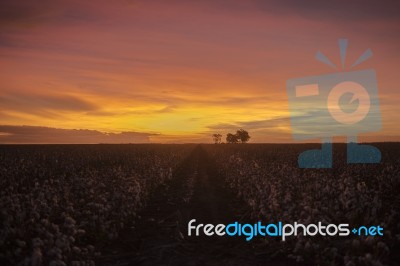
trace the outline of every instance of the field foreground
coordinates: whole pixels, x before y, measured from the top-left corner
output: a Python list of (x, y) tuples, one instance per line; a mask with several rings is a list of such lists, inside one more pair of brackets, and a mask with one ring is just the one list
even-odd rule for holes
[[(44, 145), (0, 146), (0, 184), (1, 190), (0, 261), (1, 265), (162, 265), (310, 265), (399, 265), (400, 231), (399, 213), (400, 207), (400, 144), (395, 143), (376, 144), (382, 152), (382, 163), (377, 165), (346, 165), (345, 145), (339, 144), (334, 146), (334, 167), (330, 169), (298, 169), (297, 164), (298, 153), (317, 145), (283, 145), (261, 144), (235, 145)], [(382, 225), (385, 236), (310, 237), (304, 236), (291, 237), (284, 242), (277, 238), (257, 236), (249, 242), (243, 237), (196, 237), (187, 235), (187, 223), (194, 218), (197, 223), (226, 224), (237, 221), (244, 223), (264, 222), (305, 223), (348, 223), (354, 226)]]

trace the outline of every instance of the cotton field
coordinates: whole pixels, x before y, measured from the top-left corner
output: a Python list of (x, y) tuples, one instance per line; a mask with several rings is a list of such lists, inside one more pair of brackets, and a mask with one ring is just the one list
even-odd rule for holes
[(248, 204), (253, 219), (272, 222), (282, 221), (287, 223), (300, 222), (306, 224), (321, 222), (326, 223), (347, 223), (351, 226), (369, 225), (381, 225), (384, 229), (384, 236), (354, 236), (329, 238), (297, 236), (282, 242), (266, 238), (265, 242), (266, 248), (279, 247), (278, 254), (284, 254), (296, 261), (335, 265), (396, 265), (395, 261), (399, 262), (400, 233), (400, 144), (383, 143), (379, 145), (383, 155), (382, 163), (375, 165), (347, 165), (345, 157), (345, 146), (340, 144), (335, 146), (334, 155), (334, 167), (330, 169), (299, 169), (297, 165), (297, 155), (308, 148), (317, 148), (310, 145), (208, 145), (207, 150), (216, 161), (229, 187)]
[(154, 188), (172, 177), (173, 171), (193, 148), (187, 145), (176, 147), (165, 145), (155, 147), (151, 145), (108, 145), (36, 146), (1, 146), (0, 151), (0, 265), (94, 265), (94, 259), (102, 254), (96, 249), (106, 241), (117, 238), (120, 230), (127, 226), (131, 226), (138, 211), (146, 202), (147, 198)]
[[(159, 257), (152, 261), (165, 261), (167, 253), (170, 261), (185, 262), (200, 257), (211, 263), (215, 257), (203, 257), (202, 253), (225, 254), (236, 247), (234, 255), (218, 256), (219, 262), (238, 262), (246, 253), (245, 261), (273, 263), (288, 265), (398, 265), (400, 245), (400, 145), (395, 143), (376, 144), (382, 152), (382, 164), (347, 164), (344, 144), (334, 144), (334, 163), (332, 169), (299, 169), (296, 158), (302, 151), (319, 146), (310, 144), (298, 145), (281, 144), (182, 145), (0, 145), (0, 265), (113, 265), (113, 257), (128, 265), (151, 259), (149, 253)], [(186, 233), (187, 221), (201, 218), (207, 223), (223, 219), (230, 223), (239, 218), (242, 223), (264, 222), (341, 224), (346, 222), (351, 228), (362, 226), (382, 226), (383, 236), (348, 235), (344, 237), (291, 236), (282, 242), (280, 238), (256, 236), (249, 242), (241, 238), (219, 238), (213, 239), (188, 237)], [(122, 253), (111, 256), (107, 249), (111, 244), (117, 252), (130, 252), (129, 258)], [(118, 244), (122, 239), (131, 245), (118, 251)], [(140, 227), (144, 235), (138, 233)]]

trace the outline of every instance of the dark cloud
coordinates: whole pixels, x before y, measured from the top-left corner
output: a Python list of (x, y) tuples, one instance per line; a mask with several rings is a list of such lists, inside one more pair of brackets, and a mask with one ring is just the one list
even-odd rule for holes
[(311, 0), (302, 1), (294, 0), (282, 0), (262, 1), (256, 0), (257, 6), (258, 6), (267, 11), (276, 12), (283, 14), (296, 14), (300, 16), (324, 20), (334, 20), (338, 22), (344, 20), (348, 21), (359, 20), (370, 20), (381, 19), (385, 20), (392, 19), (400, 19), (400, 2), (395, 0), (372, 1), (368, 0), (354, 0), (350, 1), (344, 0), (329, 1)]
[(93, 116), (100, 116), (98, 117), (104, 116), (102, 117), (109, 116), (116, 116), (121, 114), (117, 112), (104, 111), (100, 110), (96, 110), (94, 111), (90, 111), (85, 113), (86, 115)]
[(265, 97), (261, 96), (257, 97), (241, 97), (234, 96), (230, 97), (220, 97), (213, 99), (210, 101), (218, 104), (229, 105), (233, 105), (237, 106), (250, 104), (259, 103), (264, 103), (266, 104), (275, 100), (277, 99), (273, 97)]
[[(301, 16), (309, 18), (315, 18), (325, 20), (334, 20), (338, 22), (341, 20), (347, 20), (392, 19), (400, 19), (400, 2), (396, 0), (338, 0), (332, 1), (310, 0), (251, 0), (247, 1), (239, 0), (216, 0), (196, 1), (172, 0), (167, 2), (170, 10), (175, 6), (191, 6), (197, 9), (202, 9), (207, 10), (212, 9), (213, 11), (217, 10), (221, 13), (227, 12), (246, 13), (260, 11), (278, 15), (291, 15), (295, 14)], [(160, 1), (151, 1), (154, 6), (165, 3)]]
[(21, 144), (25, 143), (30, 144), (48, 143), (71, 144), (86, 144), (109, 143), (146, 143), (150, 142), (149, 137), (155, 134), (134, 132), (106, 133), (95, 130), (62, 129), (45, 127), (27, 126), (18, 126), (0, 125), (0, 143), (5, 144)]
[(0, 96), (0, 109), (7, 110), (15, 110), (15, 111), (41, 115), (46, 116), (51, 116), (52, 111), (73, 111), (77, 112), (82, 111), (95, 111), (99, 109), (96, 105), (76, 97), (68, 95), (48, 95), (13, 93), (15, 94), (6, 94)]
[(0, 27), (30, 27), (39, 25), (44, 23), (53, 22), (58, 18), (63, 17), (62, 1), (53, 1), (47, 0), (39, 1), (19, 0), (14, 1), (2, 1), (0, 4)]
[[(47, 9), (48, 4), (51, 4), (51, 1), (44, 1), (36, 3), (29, 1), (2, 1), (0, 4), (0, 26), (20, 25), (21, 26), (28, 25), (32, 23), (36, 23), (41, 21), (46, 17)], [(45, 6), (47, 8), (42, 8)]]
[[(330, 1), (312, 0), (254, 0), (246, 1), (236, 0), (190, 1), (176, 0), (166, 3), (163, 1), (152, 1), (146, 4), (154, 9), (161, 8), (171, 13), (183, 6), (190, 7), (197, 10), (201, 9), (206, 10), (218, 10), (221, 14), (225, 12), (253, 12), (261, 11), (277, 15), (296, 15), (304, 17), (322, 20), (347, 21), (358, 20), (393, 19), (400, 20), (400, 2), (395, 0), (384, 0), (380, 1), (370, 0), (353, 0), (349, 1), (343, 0)], [(139, 1), (129, 1), (125, 0), (115, 1), (93, 1), (61, 0), (44, 0), (40, 1), (20, 0), (13, 1), (0, 1), (0, 27), (5, 25), (22, 26), (30, 26), (45, 23), (72, 22), (87, 22), (100, 20), (106, 18), (109, 14), (110, 9), (116, 6), (125, 7), (131, 6), (131, 2), (146, 3)]]
[(99, 9), (96, 9), (96, 3), (88, 1), (64, 0), (43, 0), (39, 1), (21, 0), (17, 0), (13, 1), (0, 1), (0, 27), (33, 27), (48, 23), (54, 24), (67, 22), (71, 23), (76, 22), (86, 22), (97, 21), (103, 16), (105, 12)]
[(242, 128), (248, 130), (272, 129), (275, 129), (280, 126), (289, 126), (290, 124), (290, 118), (288, 117), (281, 117), (277, 118), (261, 120), (257, 120), (244, 122), (228, 123), (222, 123), (214, 125), (207, 127), (211, 130), (219, 130), (223, 131), (228, 130), (236, 130), (240, 128)]
[(85, 113), (86, 115), (101, 116), (111, 116), (130, 115), (143, 115), (154, 114), (169, 113), (173, 112), (177, 108), (174, 106), (167, 106), (162, 108), (156, 109), (140, 110), (135, 111), (121, 112), (104, 111), (100, 110), (90, 111)]

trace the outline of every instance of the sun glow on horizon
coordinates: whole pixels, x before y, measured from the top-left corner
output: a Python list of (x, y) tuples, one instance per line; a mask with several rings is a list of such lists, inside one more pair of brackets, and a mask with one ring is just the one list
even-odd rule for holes
[[(138, 132), (157, 142), (211, 142), (210, 133), (225, 133), (243, 127), (251, 133), (253, 142), (292, 142), (285, 80), (296, 77), (325, 74), (335, 71), (315, 60), (315, 52), (321, 49), (334, 65), (341, 66), (335, 41), (346, 35), (351, 41), (351, 49), (347, 51), (348, 61), (353, 63), (370, 46), (375, 56), (354, 69), (374, 68), (378, 74), (383, 126), (380, 136), (397, 136), (400, 129), (398, 123), (400, 111), (398, 103), (397, 70), (400, 66), (399, 36), (388, 33), (398, 32), (398, 17), (391, 17), (390, 10), (383, 9), (380, 16), (365, 9), (364, 16), (344, 15), (342, 21), (338, 21), (335, 14), (339, 11), (346, 13), (350, 7), (338, 5), (335, 12), (329, 8), (318, 10), (325, 16), (315, 16), (313, 6), (308, 10), (276, 1), (267, 9), (257, 2), (195, 3), (173, 1), (169, 3), (138, 1), (134, 6), (122, 2), (112, 3), (101, 0), (95, 4), (61, 0), (56, 4), (46, 1), (35, 6), (19, 1), (0, 4), (0, 16), (0, 55), (2, 59), (0, 66), (0, 125), (47, 127), (66, 130), (85, 129), (111, 133)], [(29, 132), (24, 132), (24, 139), (29, 140)], [(319, 34), (323, 27), (325, 34)]]

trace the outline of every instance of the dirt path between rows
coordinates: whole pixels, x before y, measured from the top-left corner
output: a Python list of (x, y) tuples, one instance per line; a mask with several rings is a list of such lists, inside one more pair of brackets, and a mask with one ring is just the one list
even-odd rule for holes
[(243, 237), (188, 236), (187, 230), (188, 222), (192, 219), (196, 219), (196, 224), (203, 223), (211, 223), (215, 225), (219, 223), (227, 224), (245, 219), (243, 214), (247, 213), (245, 204), (235, 197), (229, 190), (224, 187), (223, 178), (219, 175), (215, 164), (210, 158), (202, 147), (198, 146), (182, 164), (171, 181), (157, 189), (145, 209), (140, 213), (140, 217), (134, 226), (122, 233), (118, 239), (101, 249), (103, 256), (95, 263), (99, 265), (247, 265), (287, 265), (286, 261), (274, 262), (267, 256), (268, 252), (263, 252), (262, 248), (256, 246), (256, 241), (246, 242)]

